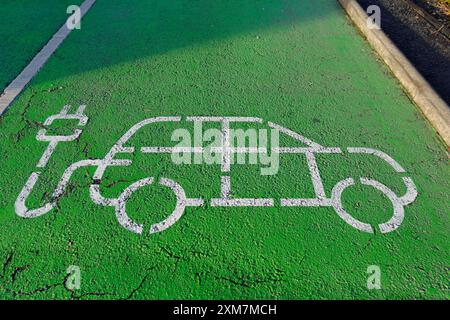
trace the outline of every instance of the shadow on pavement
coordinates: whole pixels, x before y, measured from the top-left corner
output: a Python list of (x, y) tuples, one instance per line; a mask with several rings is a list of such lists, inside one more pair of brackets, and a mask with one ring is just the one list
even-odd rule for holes
[(429, 83), (447, 104), (450, 104), (450, 87), (449, 83), (450, 73), (450, 48), (449, 41), (426, 22), (418, 17), (403, 1), (377, 0), (357, 0), (364, 9), (371, 5), (378, 5), (381, 9), (381, 25), (383, 30)]

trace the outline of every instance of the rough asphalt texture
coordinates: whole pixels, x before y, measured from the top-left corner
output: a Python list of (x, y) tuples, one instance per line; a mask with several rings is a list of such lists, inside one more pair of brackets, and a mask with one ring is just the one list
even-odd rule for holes
[[(362, 298), (448, 298), (449, 163), (445, 147), (434, 131), (352, 25), (337, 2), (328, 0), (244, 1), (174, 1), (111, 0), (97, 2), (82, 22), (82, 29), (72, 33), (0, 121), (0, 298), (66, 298), (83, 299), (104, 298), (143, 299), (204, 298), (255, 299)], [(174, 226), (160, 234), (137, 236), (119, 226), (112, 208), (97, 205), (90, 200), (88, 187), (92, 183), (94, 168), (77, 170), (55, 209), (43, 216), (31, 219), (20, 218), (15, 214), (14, 202), (48, 144), (35, 139), (47, 116), (58, 113), (65, 104), (86, 104), (89, 120), (79, 140), (59, 145), (40, 177), (27, 203), (30, 208), (38, 207), (47, 201), (65, 169), (77, 160), (102, 158), (117, 140), (134, 124), (148, 117), (174, 115), (215, 115), (256, 116), (283, 125), (325, 146), (377, 148), (389, 154), (404, 167), (417, 186), (419, 195), (415, 202), (405, 208), (405, 220), (397, 231), (385, 235), (364, 233), (349, 226), (329, 207), (282, 208), (278, 205), (271, 208), (190, 208)], [(220, 190), (220, 165), (173, 165), (169, 155), (146, 155), (135, 151), (132, 166), (108, 169), (101, 184), (103, 195), (115, 197), (134, 181), (150, 176), (171, 178), (181, 184), (188, 196), (217, 197)], [(308, 197), (314, 195), (304, 156), (282, 156), (278, 175), (263, 177), (259, 175), (260, 166), (243, 165), (232, 168), (233, 197)], [(384, 183), (400, 196), (406, 191), (402, 181), (385, 162), (372, 156), (344, 154), (340, 155), (320, 155), (318, 161), (327, 195), (337, 182), (350, 177), (369, 177)], [(133, 218), (147, 225), (160, 220), (173, 210), (176, 199), (167, 189), (151, 185), (133, 194), (126, 206)], [(382, 194), (371, 188), (358, 186), (344, 191), (344, 207), (358, 218), (372, 224), (386, 221), (392, 214), (392, 205)], [(168, 146), (174, 127), (159, 125), (142, 131), (129, 143), (139, 151), (141, 146)], [(81, 289), (72, 292), (65, 287), (66, 271), (73, 264), (81, 269)], [(380, 266), (382, 290), (367, 290), (367, 268), (371, 265)], [(57, 134), (70, 134), (77, 123), (61, 121), (48, 129)], [(291, 139), (283, 137), (281, 146), (299, 146)]]
[(419, 6), (424, 9), (442, 23), (444, 23), (448, 27), (450, 27), (450, 0), (410, 0)]
[(450, 73), (450, 41), (427, 22), (421, 18), (402, 0), (395, 1), (385, 0), (357, 0), (362, 7), (366, 8), (370, 5), (378, 5), (381, 9), (381, 26), (383, 30), (430, 84), (447, 104), (450, 104), (450, 87), (449, 83)]

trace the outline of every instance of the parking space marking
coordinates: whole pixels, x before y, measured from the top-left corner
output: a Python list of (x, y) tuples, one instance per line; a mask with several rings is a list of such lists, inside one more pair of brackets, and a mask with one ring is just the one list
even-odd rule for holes
[[(234, 119), (238, 122), (262, 123), (259, 118), (219, 117), (188, 117), (187, 120), (196, 123), (206, 121), (219, 122), (222, 128), (221, 147), (216, 151), (221, 153), (222, 173), (220, 187), (220, 198), (210, 198), (210, 206), (215, 207), (274, 207), (274, 198), (237, 198), (232, 197), (231, 168), (232, 152), (272, 152), (301, 153), (305, 156), (315, 194), (315, 198), (279, 198), (281, 207), (333, 207), (338, 215), (348, 224), (363, 232), (374, 233), (374, 227), (355, 218), (343, 208), (342, 195), (345, 189), (354, 185), (355, 181), (352, 176), (340, 181), (332, 188), (330, 198), (326, 194), (315, 155), (319, 153), (334, 154), (343, 154), (339, 147), (324, 147), (291, 130), (270, 122), (269, 126), (278, 130), (296, 140), (308, 144), (307, 148), (280, 148), (276, 145), (270, 148), (243, 148), (232, 146), (230, 139), (230, 119)], [(135, 147), (123, 147), (141, 128), (154, 123), (176, 123), (181, 121), (182, 117), (172, 116), (161, 116), (142, 120), (131, 127), (111, 148), (104, 158), (78, 161), (69, 166), (65, 171), (49, 202), (38, 209), (28, 209), (25, 203), (39, 177), (40, 172), (33, 172), (17, 198), (15, 207), (17, 215), (28, 218), (38, 217), (52, 210), (63, 193), (74, 171), (85, 166), (95, 166), (96, 170), (90, 188), (90, 196), (93, 202), (99, 205), (114, 207), (117, 220), (121, 226), (134, 233), (142, 234), (144, 226), (133, 221), (126, 212), (126, 203), (135, 191), (154, 182), (154, 177), (148, 177), (132, 183), (116, 198), (109, 199), (102, 196), (100, 186), (105, 170), (111, 166), (131, 166), (133, 159), (113, 159), (118, 153), (129, 154), (134, 153)], [(400, 197), (381, 182), (365, 177), (357, 179), (361, 184), (370, 186), (382, 192), (392, 203), (394, 211), (392, 216), (387, 222), (377, 225), (382, 234), (394, 231), (401, 225), (404, 218), (404, 207), (414, 201), (417, 195), (417, 190), (411, 178), (403, 176), (402, 179), (407, 191)], [(150, 233), (160, 232), (167, 229), (179, 220), (187, 207), (204, 206), (203, 198), (188, 198), (182, 186), (169, 178), (161, 177), (158, 183), (172, 190), (177, 200), (175, 209), (166, 219), (150, 226)], [(350, 154), (365, 154), (375, 156), (382, 159), (398, 173), (405, 173), (404, 169), (390, 156), (379, 150), (368, 148), (346, 148)], [(79, 125), (87, 124), (88, 118), (83, 113), (85, 106), (81, 105), (74, 114), (68, 114), (69, 107), (65, 105), (59, 114), (48, 117), (45, 123), (50, 124), (56, 119), (79, 119)], [(39, 130), (36, 140), (50, 143), (43, 155), (46, 164), (56, 146), (55, 142), (74, 141), (66, 136), (47, 137), (43, 139), (46, 133)], [(165, 153), (183, 150), (187, 152), (204, 152), (208, 148), (196, 147), (173, 148), (169, 147), (141, 147), (142, 153)], [(41, 167), (42, 157), (37, 166)]]
[[(0, 96), (0, 114), (1, 116), (31, 80), (35, 76), (56, 50), (67, 37), (72, 30), (68, 28), (67, 21), (72, 18), (70, 16), (49, 41), (23, 70), (6, 88)], [(80, 7), (82, 17), (86, 14), (95, 2), (97, 0), (85, 0)]]

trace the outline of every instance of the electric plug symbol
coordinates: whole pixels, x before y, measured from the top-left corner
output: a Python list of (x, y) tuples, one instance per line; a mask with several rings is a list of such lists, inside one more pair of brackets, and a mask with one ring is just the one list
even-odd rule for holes
[[(49, 144), (38, 163), (36, 167), (45, 167), (59, 142), (68, 142), (76, 140), (82, 133), (82, 129), (75, 129), (73, 134), (65, 136), (59, 135), (47, 136), (47, 129), (42, 129), (38, 131), (36, 138), (38, 141), (42, 141), (49, 142)], [(83, 113), (86, 107), (85, 105), (79, 106), (75, 113), (69, 113), (71, 106), (66, 104), (59, 113), (51, 116), (46, 119), (44, 123), (45, 126), (49, 126), (56, 120), (78, 120), (78, 126), (85, 126), (88, 121), (88, 117), (85, 115)]]

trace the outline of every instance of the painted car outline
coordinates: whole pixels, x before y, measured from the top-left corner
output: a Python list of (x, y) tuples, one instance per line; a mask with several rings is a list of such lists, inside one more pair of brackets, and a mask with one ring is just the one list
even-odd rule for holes
[[(15, 203), (16, 214), (22, 217), (30, 218), (41, 216), (54, 208), (57, 200), (62, 195), (71, 176), (78, 168), (89, 166), (97, 167), (93, 177), (94, 182), (89, 187), (91, 199), (98, 205), (111, 206), (115, 208), (116, 217), (120, 225), (132, 232), (139, 234), (143, 232), (144, 226), (133, 221), (126, 212), (126, 202), (133, 193), (140, 188), (154, 183), (154, 177), (149, 177), (136, 181), (129, 186), (116, 198), (106, 198), (101, 195), (100, 184), (106, 169), (111, 166), (128, 166), (132, 164), (132, 160), (126, 159), (114, 159), (117, 154), (132, 154), (136, 148), (124, 146), (139, 130), (153, 123), (170, 122), (181, 122), (183, 118), (179, 116), (161, 116), (144, 119), (132, 126), (111, 148), (103, 159), (83, 160), (74, 163), (66, 169), (52, 196), (52, 200), (39, 208), (30, 210), (26, 207), (25, 202), (39, 177), (40, 172), (33, 172), (24, 186)], [(304, 137), (300, 134), (272, 122), (267, 122), (268, 126), (301, 142), (308, 147), (281, 147), (271, 148), (271, 152), (305, 154), (316, 198), (298, 198), (280, 199), (280, 206), (297, 207), (309, 206), (333, 207), (336, 212), (344, 221), (358, 230), (370, 233), (375, 233), (371, 225), (358, 220), (344, 210), (341, 200), (342, 193), (347, 188), (355, 184), (355, 180), (351, 177), (340, 181), (332, 188), (330, 197), (326, 196), (315, 155), (320, 153), (331, 154), (343, 154), (342, 149), (337, 147), (325, 147)], [(236, 206), (274, 206), (274, 198), (234, 198), (230, 197), (231, 185), (231, 179), (229, 173), (231, 169), (230, 160), (231, 152), (250, 152), (249, 148), (232, 148), (230, 144), (230, 123), (240, 122), (264, 124), (263, 119), (254, 117), (225, 117), (187, 116), (184, 121), (193, 122), (220, 122), (223, 139), (222, 143), (221, 184), (221, 197), (211, 199), (211, 206), (231, 207)], [(401, 176), (406, 188), (405, 194), (400, 197), (385, 185), (375, 180), (365, 177), (360, 177), (358, 182), (372, 187), (382, 192), (392, 203), (394, 210), (392, 217), (387, 221), (378, 225), (380, 233), (387, 233), (395, 230), (402, 224), (404, 217), (404, 207), (414, 201), (417, 195), (417, 190), (411, 177)], [(149, 232), (154, 233), (164, 231), (178, 221), (184, 213), (186, 207), (198, 207), (204, 205), (204, 200), (200, 198), (188, 198), (183, 188), (176, 182), (168, 178), (160, 178), (159, 184), (172, 190), (177, 199), (175, 209), (166, 219), (151, 226)], [(349, 153), (374, 155), (388, 163), (397, 173), (406, 174), (405, 170), (389, 155), (379, 150), (368, 148), (358, 148), (350, 147), (345, 150)], [(179, 150), (174, 147), (141, 147), (141, 153), (205, 152), (203, 148), (193, 147), (188, 150)], [(84, 125), (88, 122), (83, 114), (84, 106), (80, 107), (74, 115), (69, 115), (67, 105), (59, 115), (55, 115), (48, 118), (70, 119), (80, 119), (79, 125)], [(46, 164), (56, 146), (57, 142), (52, 144), (51, 137), (44, 141), (49, 141), (49, 147), (43, 155), (47, 154)], [(42, 137), (45, 132), (41, 129), (37, 137)], [(59, 136), (59, 141), (66, 141)], [(39, 163), (43, 163), (42, 157)]]

